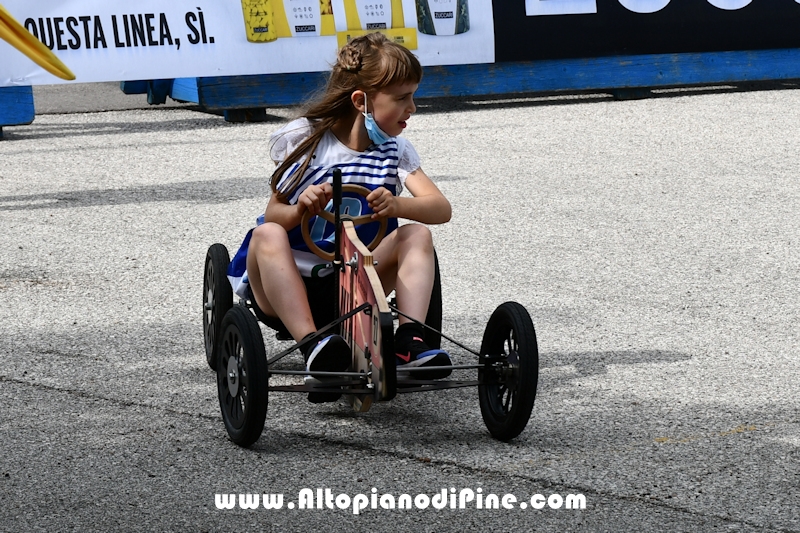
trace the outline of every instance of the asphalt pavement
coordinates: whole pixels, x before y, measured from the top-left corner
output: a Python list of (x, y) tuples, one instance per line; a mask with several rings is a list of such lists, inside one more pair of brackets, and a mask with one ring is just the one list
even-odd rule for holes
[[(312, 406), (302, 395), (272, 393), (264, 433), (250, 450), (229, 442), (219, 411), (214, 374), (205, 363), (202, 332), (203, 263), (208, 246), (219, 241), (234, 251), (267, 202), (271, 170), (266, 140), (295, 110), (269, 109), (267, 123), (233, 124), (183, 105), (150, 107), (142, 96), (124, 96), (114, 84), (37, 87), (35, 123), (5, 128), (0, 155), (0, 530), (99, 531), (800, 531), (800, 334), (800, 191), (798, 165), (800, 90), (741, 91), (730, 87), (658, 92), (646, 100), (617, 101), (606, 94), (422, 101), (405, 134), (419, 150), (425, 170), (453, 203), (453, 221), (433, 229), (443, 276), (445, 332), (468, 346), (479, 347), (488, 318), (499, 304), (513, 299), (528, 308), (537, 330), (541, 372), (533, 415), (524, 433), (508, 444), (490, 438), (480, 415), (476, 388), (407, 395), (357, 414), (345, 402)], [(515, 495), (513, 509), (450, 508), (377, 509), (289, 509), (303, 489), (329, 489), (330, 499), (451, 493)], [(216, 494), (280, 494), (287, 503), (280, 509), (218, 509)], [(586, 509), (520, 508), (535, 495), (584, 495)], [(455, 363), (471, 362), (468, 352), (451, 345)], [(264, 328), (268, 351), (282, 347)], [(284, 365), (300, 369), (303, 360), (293, 355)]]

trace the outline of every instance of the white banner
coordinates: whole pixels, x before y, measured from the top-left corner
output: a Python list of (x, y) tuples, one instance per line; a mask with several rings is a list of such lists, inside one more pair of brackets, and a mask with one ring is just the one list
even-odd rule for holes
[[(143, 80), (193, 77), (327, 71), (335, 60), (337, 49), (347, 38), (376, 29), (409, 47), (425, 66), (494, 62), (494, 37), (492, 3), (487, 0), (422, 0), (214, 0), (186, 0), (125, 2), (117, 0), (0, 0), (17, 21), (53, 51), (76, 75), (76, 82)], [(43, 70), (6, 42), (0, 40), (0, 87), (66, 83)]]

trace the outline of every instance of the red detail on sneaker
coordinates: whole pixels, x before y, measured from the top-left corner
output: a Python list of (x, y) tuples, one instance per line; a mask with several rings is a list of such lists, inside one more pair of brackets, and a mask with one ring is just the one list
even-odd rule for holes
[[(411, 350), (409, 350), (407, 355), (402, 354), (400, 353), (396, 353), (396, 356), (402, 361), (406, 364), (410, 362), (412, 357)], [(419, 337), (412, 337), (412, 342), (417, 342), (424, 343), (423, 339)]]

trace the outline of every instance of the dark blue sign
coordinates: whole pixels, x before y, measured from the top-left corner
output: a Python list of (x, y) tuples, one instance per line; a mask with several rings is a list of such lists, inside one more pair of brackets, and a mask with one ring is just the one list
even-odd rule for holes
[(497, 62), (551, 59), (605, 57), (603, 56), (800, 48), (800, 4), (791, 0), (509, 0), (493, 0)]

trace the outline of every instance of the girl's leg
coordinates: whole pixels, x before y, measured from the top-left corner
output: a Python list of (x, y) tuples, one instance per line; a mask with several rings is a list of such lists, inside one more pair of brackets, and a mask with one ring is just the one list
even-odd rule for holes
[(254, 228), (247, 255), (247, 268), (250, 286), (257, 304), (265, 314), (280, 318), (295, 340), (299, 342), (305, 336), (316, 331), (316, 329), (308, 303), (305, 286), (293, 258), (286, 231), (279, 224), (266, 223)]
[[(435, 260), (432, 239), (429, 229), (425, 226), (417, 224), (410, 224), (401, 227), (385, 238), (375, 251), (373, 255), (378, 264), (376, 268), (387, 293), (394, 289), (397, 295), (398, 310), (423, 323), (427, 315), (435, 274)], [(452, 371), (448, 368), (452, 364), (449, 355), (443, 350), (430, 348), (424, 341), (424, 330), (422, 325), (415, 323), (401, 315), (399, 319), (399, 325), (395, 333), (395, 346), (398, 375), (404, 377), (410, 374), (407, 369), (417, 367), (431, 367), (439, 369), (413, 373), (410, 378), (423, 379), (439, 379), (447, 377)]]
[[(251, 289), (257, 304), (265, 314), (280, 318), (295, 340), (299, 342), (308, 335), (317, 331), (309, 305), (305, 286), (293, 258), (286, 231), (282, 226), (272, 223), (265, 223), (254, 229), (248, 250), (247, 268)], [(351, 354), (350, 349), (346, 342), (338, 335), (331, 335), (314, 345), (306, 345), (303, 349), (308, 370), (338, 372), (346, 370), (350, 366)], [(333, 402), (340, 397), (341, 393), (311, 391), (307, 397), (312, 403)]]
[[(427, 314), (430, 296), (433, 288), (435, 263), (432, 237), (430, 231), (426, 226), (418, 224), (409, 224), (400, 227), (385, 238), (372, 254), (378, 263), (376, 269), (386, 292), (396, 291), (398, 307), (402, 312), (420, 321), (424, 321)], [(400, 325), (411, 321), (401, 315), (399, 319)]]

